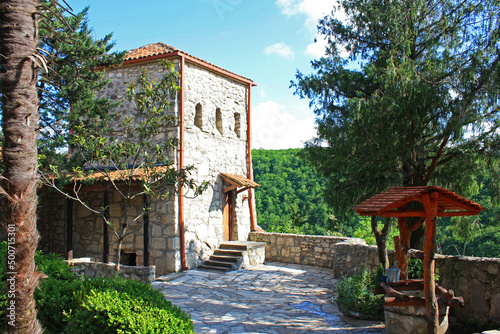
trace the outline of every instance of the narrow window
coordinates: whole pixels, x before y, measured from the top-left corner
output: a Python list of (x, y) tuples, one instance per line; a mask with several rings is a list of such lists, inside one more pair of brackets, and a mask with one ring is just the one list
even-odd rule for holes
[(203, 129), (203, 124), (202, 111), (202, 107), (200, 103), (198, 103), (195, 108), (195, 114), (194, 125), (201, 129)]
[(221, 135), (222, 133), (223, 135), (223, 127), (222, 120), (222, 116), (220, 108), (217, 108), (216, 111), (216, 124), (217, 128)]
[(239, 113), (235, 113), (234, 115), (234, 119), (235, 125), (234, 130), (236, 134), (236, 135), (239, 139), (241, 135), (240, 130), (240, 115)]

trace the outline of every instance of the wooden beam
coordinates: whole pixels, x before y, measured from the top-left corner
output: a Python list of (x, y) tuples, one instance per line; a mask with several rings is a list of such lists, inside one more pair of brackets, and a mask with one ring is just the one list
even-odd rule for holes
[(143, 266), (149, 266), (150, 264), (150, 227), (149, 212), (149, 208), (151, 204), (150, 196), (145, 194), (143, 196), (143, 206), (145, 211), (143, 217)]
[(66, 200), (66, 214), (67, 218), (66, 223), (66, 259), (68, 260), (72, 260), (73, 258), (73, 204), (73, 200), (68, 198)]
[(237, 193), (238, 194), (251, 188), (252, 187), (245, 187), (243, 188), (238, 190)]
[(479, 215), (480, 211), (449, 211), (445, 212), (442, 212), (438, 214), (438, 217), (447, 217), (464, 216)]
[(237, 188), (239, 186), (235, 184), (232, 184), (232, 185), (224, 189), (223, 192), (224, 193), (230, 192), (232, 190)]
[(431, 192), (423, 195), (422, 198), (426, 214), (426, 220), (425, 243), (424, 248), (425, 256), (423, 261), (424, 283), (424, 292), (427, 315), (426, 319), (427, 323), (427, 334), (439, 334), (439, 315), (438, 304), (436, 296), (435, 273), (435, 263), (436, 233), (438, 202), (439, 193), (435, 192)]
[[(408, 256), (406, 250), (410, 248), (410, 242), (411, 232), (406, 221), (406, 217), (398, 217), (398, 226), (400, 233), (400, 235), (397, 240), (398, 246), (397, 250), (397, 254), (398, 266), (401, 271), (400, 276), (400, 280), (408, 280)], [(396, 244), (396, 237), (395, 239), (394, 239)]]
[(425, 211), (423, 210), (392, 210), (394, 211), (389, 211), (379, 214), (380, 217), (425, 217)]
[[(109, 261), (109, 227), (105, 220), (104, 222), (103, 220), (103, 253), (102, 258), (103, 258), (102, 262), (104, 263), (108, 263)], [(104, 195), (103, 203), (104, 211), (104, 218), (109, 221), (110, 217), (110, 212), (109, 208), (110, 204), (110, 192), (105, 190)]]

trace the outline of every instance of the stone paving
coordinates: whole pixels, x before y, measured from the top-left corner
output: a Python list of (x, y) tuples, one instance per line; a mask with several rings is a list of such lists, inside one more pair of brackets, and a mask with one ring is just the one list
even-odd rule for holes
[(331, 269), (308, 266), (279, 263), (270, 263), (249, 269), (243, 269), (223, 274), (192, 270), (160, 277), (163, 281), (155, 281), (152, 285), (163, 292), (167, 299), (190, 314), (195, 326), (195, 333), (260, 333), (279, 334), (326, 333), (385, 333), (383, 322), (354, 320), (341, 314), (336, 306), (329, 302), (335, 283)]

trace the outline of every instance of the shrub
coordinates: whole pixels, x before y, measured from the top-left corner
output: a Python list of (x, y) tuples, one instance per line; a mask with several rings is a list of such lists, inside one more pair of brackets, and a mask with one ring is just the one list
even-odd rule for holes
[[(420, 279), (424, 277), (423, 272), (423, 260), (419, 259), (409, 258), (408, 261), (408, 278), (411, 279)], [(439, 281), (440, 277), (438, 268), (435, 268), (435, 281)]]
[(348, 314), (354, 315), (359, 314), (360, 318), (365, 316), (382, 319), (384, 312), (384, 304), (383, 295), (374, 295), (374, 290), (376, 285), (374, 276), (364, 267), (362, 270), (356, 271), (352, 277), (343, 277), (339, 279), (336, 285), (336, 297), (334, 300), (342, 311), (343, 310)]
[[(176, 312), (163, 308), (141, 298), (133, 298), (125, 292), (119, 292), (115, 290), (103, 290), (92, 289), (84, 298), (81, 306), (69, 320), (68, 327), (68, 332), (73, 333), (120, 333), (124, 334), (141, 333), (193, 333), (194, 326), (187, 315), (183, 314), (182, 318), (176, 316)], [(91, 323), (88, 319), (92, 319)]]
[[(161, 292), (153, 289), (149, 284), (115, 277), (106, 279), (88, 278), (82, 280), (73, 273), (70, 266), (58, 255), (37, 254), (35, 258), (37, 270), (42, 272), (48, 277), (41, 280), (39, 286), (35, 291), (34, 295), (37, 307), (37, 315), (39, 320), (44, 328), (44, 333), (52, 334), (67, 333), (193, 333), (194, 326), (188, 315), (179, 308), (167, 301)], [(0, 268), (0, 326), (5, 325), (5, 309), (7, 298), (5, 286), (6, 282), (6, 274), (5, 259), (7, 243), (3, 241), (0, 245), (1, 263)]]

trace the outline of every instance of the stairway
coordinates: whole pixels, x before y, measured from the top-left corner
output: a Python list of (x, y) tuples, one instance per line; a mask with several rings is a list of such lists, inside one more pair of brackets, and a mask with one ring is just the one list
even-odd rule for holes
[(261, 264), (264, 262), (265, 252), (265, 243), (258, 242), (238, 241), (228, 241), (220, 244), (219, 249), (215, 250), (208, 260), (204, 261), (202, 265), (198, 266), (198, 269), (202, 270), (219, 272), (223, 273), (239, 269), (243, 267), (247, 268), (257, 264)]

